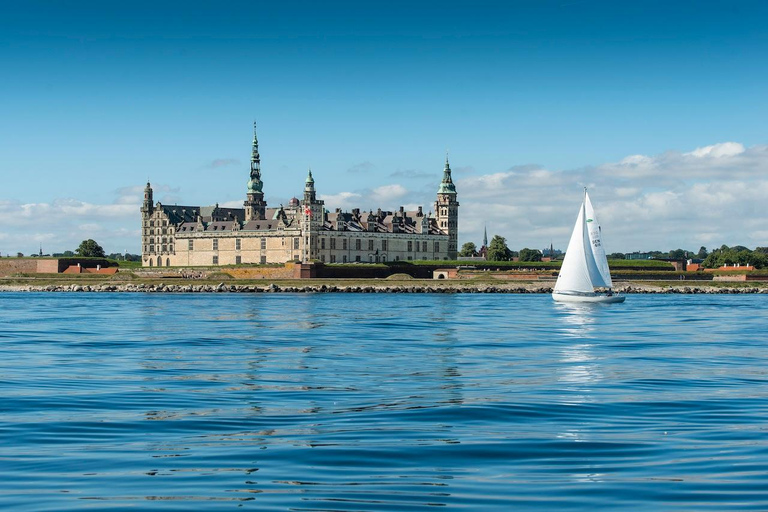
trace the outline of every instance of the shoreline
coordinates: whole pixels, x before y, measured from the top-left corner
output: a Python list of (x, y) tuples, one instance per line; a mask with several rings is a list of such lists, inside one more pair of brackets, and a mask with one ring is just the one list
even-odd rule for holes
[[(162, 283), (152, 284), (139, 283), (115, 284), (100, 283), (96, 284), (0, 285), (0, 292), (34, 292), (137, 293), (432, 293), (436, 294), (453, 293), (497, 293), (520, 294), (550, 294), (553, 287), (530, 283), (519, 283), (504, 285), (495, 284), (417, 285), (382, 283), (367, 285), (337, 285), (319, 284), (299, 286), (272, 284), (264, 285), (236, 284), (166, 284)], [(661, 286), (633, 283), (614, 287), (615, 292), (628, 294), (768, 294), (768, 287), (730, 287), (677, 285)]]

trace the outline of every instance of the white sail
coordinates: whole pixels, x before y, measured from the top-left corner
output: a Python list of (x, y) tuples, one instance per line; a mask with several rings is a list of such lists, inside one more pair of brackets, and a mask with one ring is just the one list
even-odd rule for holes
[[(599, 272), (594, 264), (594, 259), (588, 245), (588, 235), (585, 229), (585, 205), (582, 203), (566, 253), (554, 288), (555, 292), (571, 292), (592, 293), (594, 289), (591, 274)], [(591, 273), (590, 266), (594, 269)], [(588, 264), (591, 260), (592, 265)]]
[(611, 288), (613, 286), (607, 259), (601, 237), (601, 229), (592, 205), (588, 195), (585, 190), (585, 212), (586, 218), (585, 220), (589, 237), (589, 243), (594, 260), (600, 275), (599, 280), (593, 280), (594, 286)]

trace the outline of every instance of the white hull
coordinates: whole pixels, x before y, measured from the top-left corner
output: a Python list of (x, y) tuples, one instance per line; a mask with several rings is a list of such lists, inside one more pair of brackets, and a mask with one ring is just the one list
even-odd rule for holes
[(572, 294), (553, 292), (552, 296), (554, 300), (559, 302), (582, 303), (619, 303), (624, 302), (626, 296), (616, 294), (608, 295), (604, 293), (584, 294)]

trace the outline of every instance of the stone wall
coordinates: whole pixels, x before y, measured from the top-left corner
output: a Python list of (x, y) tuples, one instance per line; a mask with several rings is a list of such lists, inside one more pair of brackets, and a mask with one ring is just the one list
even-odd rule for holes
[(250, 267), (228, 268), (222, 269), (222, 272), (230, 275), (236, 279), (249, 279), (253, 280), (264, 279), (294, 279), (294, 263), (289, 263), (284, 266), (276, 267)]

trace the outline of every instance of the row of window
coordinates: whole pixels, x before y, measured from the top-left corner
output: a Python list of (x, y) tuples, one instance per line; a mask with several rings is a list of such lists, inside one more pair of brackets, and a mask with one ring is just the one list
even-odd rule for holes
[[(263, 237), (260, 240), (260, 250), (267, 250), (267, 239)], [(242, 243), (240, 238), (235, 238), (235, 250), (240, 251), (242, 248)], [(212, 250), (219, 250), (219, 239), (215, 238), (212, 241)], [(194, 250), (194, 239), (188, 239), (188, 250), (190, 251)], [(299, 249), (299, 239), (294, 237), (293, 242), (294, 249)]]
[[(407, 252), (428, 252), (428, 241), (422, 241), (421, 244), (417, 241), (407, 241)], [(367, 251), (375, 251), (375, 239), (368, 239)], [(355, 239), (355, 250), (359, 251), (362, 250), (362, 239)], [(388, 240), (381, 240), (381, 251), (388, 251)], [(336, 239), (331, 237), (329, 245), (331, 250), (336, 250)], [(326, 249), (326, 238), (320, 238), (320, 249), (322, 250)], [(342, 250), (347, 250), (347, 238), (342, 238)], [(434, 242), (434, 251), (439, 253), (439, 242)]]
[(156, 246), (159, 252), (164, 253), (174, 253), (174, 245), (159, 245), (155, 246), (154, 244), (144, 245), (144, 253), (155, 253)]
[[(387, 256), (385, 255), (376, 256), (372, 255), (368, 255), (368, 262), (372, 263), (377, 262), (387, 262)], [(329, 257), (329, 263), (338, 263), (336, 255), (332, 254)], [(362, 262), (362, 257), (356, 254), (354, 262)], [(341, 263), (347, 263), (348, 261), (347, 255), (343, 255)], [(326, 262), (326, 256), (321, 253), (320, 258), (322, 262)], [(413, 260), (413, 256), (407, 256), (407, 260), (409, 261)], [(400, 261), (399, 256), (395, 256), (395, 261)], [(427, 258), (425, 255), (421, 260), (426, 260)]]

